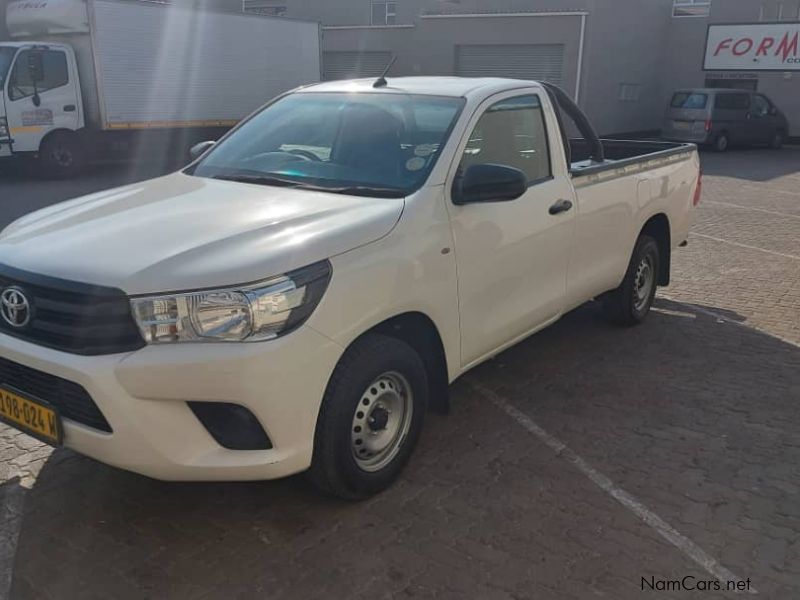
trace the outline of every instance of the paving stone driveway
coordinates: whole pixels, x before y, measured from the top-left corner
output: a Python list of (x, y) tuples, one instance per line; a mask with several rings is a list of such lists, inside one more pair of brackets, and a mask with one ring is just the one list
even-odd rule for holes
[(235, 484), (164, 484), (112, 469), (62, 449), (54, 452), (23, 435), (0, 427), (0, 599), (8, 588), (13, 599), (136, 598), (612, 598), (733, 598), (725, 592), (642, 592), (642, 580), (713, 579), (684, 552), (592, 481), (564, 452), (556, 453), (521, 423), (534, 423), (627, 493), (732, 574), (749, 580), (763, 598), (800, 598), (800, 148), (778, 152), (759, 150), (704, 156), (705, 198), (688, 247), (675, 256), (673, 285), (663, 290), (653, 316), (641, 327), (623, 331), (605, 324), (592, 303), (463, 378), (453, 386), (453, 413), (447, 417), (430, 416), (420, 446), (401, 481), (387, 493), (362, 504), (346, 504), (315, 496), (299, 478), (278, 482)]

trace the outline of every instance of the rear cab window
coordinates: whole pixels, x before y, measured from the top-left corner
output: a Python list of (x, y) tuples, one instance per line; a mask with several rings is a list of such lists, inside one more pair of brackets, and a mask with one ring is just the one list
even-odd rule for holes
[(673, 95), (671, 103), (671, 108), (694, 109), (704, 109), (707, 107), (708, 99), (708, 95), (704, 93), (678, 92)]

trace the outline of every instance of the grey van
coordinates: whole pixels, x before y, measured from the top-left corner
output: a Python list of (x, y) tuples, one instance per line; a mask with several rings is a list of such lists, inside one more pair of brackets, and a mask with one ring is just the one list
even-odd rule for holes
[(783, 145), (789, 130), (789, 125), (785, 116), (765, 95), (747, 90), (733, 89), (688, 89), (677, 91), (673, 94), (662, 129), (662, 137), (668, 140), (690, 142), (709, 145), (719, 152), (724, 152), (731, 145), (766, 145), (777, 149)]

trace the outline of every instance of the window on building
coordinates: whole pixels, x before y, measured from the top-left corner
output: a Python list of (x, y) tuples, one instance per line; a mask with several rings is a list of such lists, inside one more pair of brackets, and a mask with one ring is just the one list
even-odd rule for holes
[(707, 17), (710, 16), (712, 0), (673, 0), (673, 17)]
[[(462, 171), (475, 164), (491, 163), (514, 167), (524, 172), (531, 183), (550, 177), (551, 171), (546, 130), (539, 96), (529, 95), (512, 98), (498, 102), (486, 110), (476, 125), (471, 135), (460, 164)], [(514, 145), (508, 143), (510, 139), (514, 139)]]
[(68, 81), (68, 71), (66, 53), (59, 51), (35, 51), (42, 53), (44, 72), (43, 80), (34, 84), (30, 77), (28, 66), (29, 54), (34, 51), (24, 50), (18, 54), (9, 82), (9, 99), (16, 100), (32, 96), (37, 92), (42, 93), (66, 85)]
[(287, 11), (288, 9), (286, 4), (279, 4), (266, 0), (243, 0), (243, 12), (253, 13), (271, 16), (283, 17), (287, 16)]
[(624, 102), (639, 102), (641, 94), (642, 86), (641, 84), (620, 83), (619, 89), (618, 100)]
[(396, 2), (375, 1), (373, 0), (371, 6), (371, 25), (392, 25), (396, 24)]

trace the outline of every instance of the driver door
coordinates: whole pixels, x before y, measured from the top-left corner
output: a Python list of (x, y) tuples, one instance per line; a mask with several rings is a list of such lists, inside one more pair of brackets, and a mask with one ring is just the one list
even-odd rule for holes
[[(78, 130), (80, 126), (80, 106), (76, 82), (70, 77), (72, 58), (64, 49), (51, 48), (46, 50), (35, 49), (23, 49), (18, 52), (13, 66), (6, 83), (6, 100), (7, 118), (15, 152), (38, 152), (41, 141), (47, 133), (56, 129)], [(35, 52), (42, 55), (43, 73), (42, 81), (34, 83), (29, 68), (29, 56)], [(38, 93), (39, 102), (37, 107), (36, 93)]]
[[(467, 139), (462, 141), (456, 175), (476, 164), (497, 164), (518, 168), (528, 177), (528, 190), (520, 197), (511, 201), (458, 205), (448, 202), (457, 262), (463, 366), (471, 365), (560, 316), (564, 305), (566, 289), (566, 276), (575, 221), (574, 192), (563, 165), (554, 160), (550, 148), (560, 143), (557, 133), (548, 136), (547, 119), (545, 111), (539, 93), (518, 91), (501, 94), (487, 101), (472, 118)], [(553, 213), (553, 206), (568, 203), (571, 208)]]

